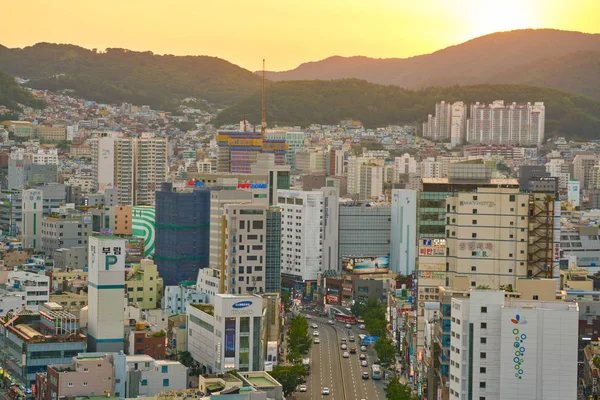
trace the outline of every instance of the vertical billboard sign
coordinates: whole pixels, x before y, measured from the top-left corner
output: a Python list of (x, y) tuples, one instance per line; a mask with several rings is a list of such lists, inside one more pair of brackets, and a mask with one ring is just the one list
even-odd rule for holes
[(224, 366), (235, 365), (235, 354), (236, 322), (236, 318), (225, 318), (225, 335)]

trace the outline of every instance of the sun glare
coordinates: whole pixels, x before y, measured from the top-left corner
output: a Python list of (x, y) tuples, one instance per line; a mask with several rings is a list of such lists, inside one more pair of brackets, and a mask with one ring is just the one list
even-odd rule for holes
[(537, 17), (534, 3), (525, 1), (513, 0), (507, 0), (500, 2), (482, 2), (476, 7), (474, 7), (471, 17), (473, 31), (472, 36), (474, 37), (500, 31), (506, 31), (518, 29), (536, 28)]

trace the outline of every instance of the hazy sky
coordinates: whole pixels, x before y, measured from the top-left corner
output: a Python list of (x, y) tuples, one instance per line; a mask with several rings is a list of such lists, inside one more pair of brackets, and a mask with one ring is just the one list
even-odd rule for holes
[(161, 54), (218, 56), (248, 69), (259, 69), (263, 58), (267, 58), (267, 70), (291, 69), (303, 62), (319, 60), (334, 55), (363, 55), (373, 57), (406, 57), (430, 52), (492, 32), (524, 28), (551, 28), (596, 33), (600, 32), (600, 0), (293, 0), (4, 0), (2, 6), (3, 17), (0, 32), (0, 44), (10, 47), (23, 47), (43, 41), (74, 44), (102, 50), (108, 47), (148, 50)]

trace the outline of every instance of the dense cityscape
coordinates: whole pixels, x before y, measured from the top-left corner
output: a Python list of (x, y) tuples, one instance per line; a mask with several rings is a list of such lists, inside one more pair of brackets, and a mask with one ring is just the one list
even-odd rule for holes
[[(502, 87), (474, 86), (448, 95), (414, 92), (428, 98), (391, 124), (375, 103), (367, 107), (382, 123), (360, 121), (363, 110), (326, 125), (321, 115), (300, 125), (284, 123), (316, 116), (298, 101), (298, 115), (291, 118), (280, 104), (294, 102), (274, 84), (278, 73), (259, 71), (251, 76), (248, 100), (222, 100), (217, 89), (205, 97), (184, 96), (148, 103), (102, 101), (115, 93), (84, 96), (101, 81), (90, 78), (90, 87), (62, 88), (68, 74), (54, 74), (43, 82), (27, 73), (1, 72), (13, 49), (0, 48), (0, 400), (192, 399), (221, 400), (335, 399), (340, 400), (597, 400), (600, 389), (600, 147), (599, 134), (600, 102), (583, 96), (532, 90), (519, 86), (514, 97), (489, 97), (511, 92)], [(363, 85), (349, 80), (335, 85)], [(133, 90), (116, 84), (110, 90)]]

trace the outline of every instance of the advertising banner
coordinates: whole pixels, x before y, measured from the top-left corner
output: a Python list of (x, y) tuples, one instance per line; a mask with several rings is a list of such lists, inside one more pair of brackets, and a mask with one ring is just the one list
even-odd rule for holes
[(342, 259), (343, 270), (357, 274), (384, 273), (389, 273), (389, 256), (370, 257), (343, 256)]
[(225, 339), (224, 360), (224, 364), (227, 365), (235, 364), (235, 354), (236, 322), (236, 318), (225, 318)]
[(267, 357), (265, 365), (268, 363), (271, 363), (271, 365), (276, 366), (277, 364), (277, 356), (278, 348), (277, 341), (268, 341), (267, 344)]

